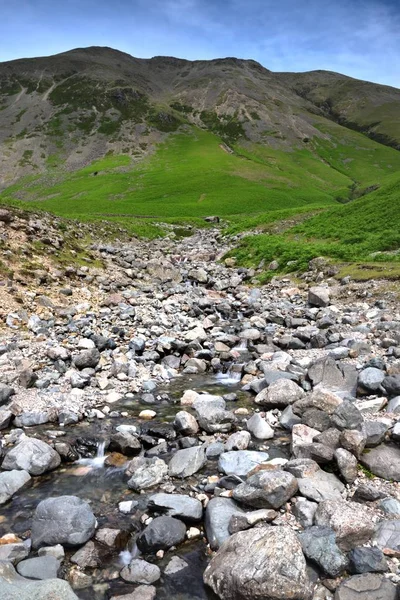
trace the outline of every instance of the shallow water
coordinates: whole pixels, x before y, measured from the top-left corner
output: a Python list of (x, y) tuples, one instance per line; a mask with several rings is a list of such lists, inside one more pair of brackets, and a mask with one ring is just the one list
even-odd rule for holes
[[(64, 495), (76, 495), (90, 503), (100, 527), (120, 528), (135, 532), (135, 517), (118, 512), (118, 503), (125, 500), (139, 500), (138, 511), (144, 508), (146, 495), (135, 493), (127, 487), (123, 468), (105, 467), (104, 462), (106, 454), (104, 441), (119, 423), (136, 424), (139, 412), (145, 408), (155, 408), (158, 417), (152, 422), (172, 422), (177, 411), (182, 410), (179, 401), (184, 391), (188, 389), (219, 395), (235, 392), (238, 399), (227, 403), (227, 408), (233, 410), (241, 406), (253, 407), (253, 398), (249, 393), (241, 392), (238, 378), (208, 375), (179, 376), (168, 385), (157, 390), (157, 394), (166, 392), (171, 400), (154, 405), (142, 404), (139, 398), (126, 398), (113, 405), (113, 410), (128, 412), (129, 416), (112, 419), (86, 421), (64, 428), (66, 436), (59, 439), (74, 440), (80, 438), (93, 440), (93, 456), (82, 458), (68, 466), (64, 464), (55, 471), (33, 479), (31, 487), (14, 496), (11, 502), (3, 507), (0, 513), (0, 536), (10, 532), (20, 534), (29, 533), (32, 516), (38, 503), (45, 498)], [(202, 541), (185, 542), (175, 553), (168, 552), (162, 561), (157, 561), (162, 570), (174, 555), (182, 556), (188, 563), (188, 567), (172, 576), (163, 575), (157, 585), (157, 600), (210, 600), (216, 598), (203, 584), (203, 574), (208, 561), (206, 544)], [(85, 571), (93, 576), (93, 587), (75, 591), (80, 600), (106, 600), (112, 596), (128, 593), (136, 587), (132, 584), (126, 584), (117, 576), (124, 563), (124, 557), (118, 552), (105, 554), (100, 568)], [(271, 458), (288, 456), (287, 437), (278, 438), (256, 446), (268, 446)], [(57, 424), (48, 424), (27, 430), (28, 435), (48, 431), (59, 431)], [(203, 472), (205, 476), (216, 473), (216, 463), (208, 463)]]

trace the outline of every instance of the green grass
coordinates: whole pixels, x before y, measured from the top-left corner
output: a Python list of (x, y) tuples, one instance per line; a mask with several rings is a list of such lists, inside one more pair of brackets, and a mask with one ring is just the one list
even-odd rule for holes
[(167, 142), (159, 145), (156, 152), (140, 163), (133, 163), (128, 156), (110, 156), (74, 173), (59, 172), (51, 181), (47, 175), (30, 183), (20, 182), (4, 191), (0, 197), (3, 202), (14, 202), (17, 198), (31, 206), (61, 215), (77, 217), (91, 216), (150, 216), (156, 218), (189, 218), (217, 214), (221, 216), (239, 215), (302, 207), (314, 204), (318, 206), (335, 203), (335, 198), (349, 192), (353, 180), (322, 161), (309, 149), (287, 152), (254, 145), (236, 148), (237, 154), (230, 154), (221, 147), (221, 140), (212, 133), (191, 127), (187, 132), (170, 136)]
[(282, 234), (247, 236), (240, 243), (229, 255), (236, 257), (239, 263), (249, 266), (258, 265), (262, 259), (267, 264), (273, 260), (278, 260), (280, 266), (279, 271), (285, 273), (306, 270), (311, 259), (321, 255), (335, 262), (356, 263), (342, 271), (341, 275), (350, 274), (359, 279), (369, 279), (375, 277), (398, 278), (400, 271), (396, 266), (389, 268), (390, 263), (400, 263), (400, 176), (394, 175), (387, 179), (385, 184), (379, 189), (348, 204), (324, 209), (302, 222), (285, 229)]

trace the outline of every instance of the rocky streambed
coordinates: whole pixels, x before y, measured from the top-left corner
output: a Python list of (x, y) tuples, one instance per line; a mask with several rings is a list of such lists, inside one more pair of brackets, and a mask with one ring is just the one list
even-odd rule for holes
[(321, 261), (314, 262), (304, 280), (295, 283), (278, 277), (266, 286), (255, 287), (253, 270), (235, 267), (234, 260), (217, 261), (228, 249), (217, 228), (180, 240), (99, 244), (91, 250), (104, 262), (104, 270), (82, 267), (49, 277), (25, 292), (23, 308), (7, 313), (0, 351), (0, 599), (163, 600), (215, 599), (228, 600), (395, 600), (400, 580), (400, 313), (395, 297), (365, 286), (331, 280)]

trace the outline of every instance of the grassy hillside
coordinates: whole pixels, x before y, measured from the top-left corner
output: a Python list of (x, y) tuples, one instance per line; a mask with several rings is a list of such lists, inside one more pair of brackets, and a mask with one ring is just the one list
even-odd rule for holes
[(372, 141), (359, 134), (332, 124), (329, 132), (325, 125), (326, 139), (312, 139), (300, 150), (286, 152), (257, 144), (235, 145), (232, 152), (215, 134), (189, 126), (184, 133), (171, 135), (166, 142), (159, 144), (156, 152), (140, 162), (135, 162), (127, 155), (111, 155), (73, 173), (62, 170), (58, 161), (50, 162), (47, 174), (26, 178), (6, 189), (0, 196), (1, 202), (50, 211), (63, 216), (84, 218), (144, 216), (158, 218), (189, 218), (217, 214), (223, 216), (299, 208), (310, 205), (322, 206), (350, 197), (355, 191), (380, 182), (394, 169), (400, 169), (400, 153)]
[[(308, 263), (313, 257), (324, 256), (336, 262), (378, 262), (393, 263), (400, 262), (400, 176), (396, 174), (388, 178), (379, 190), (373, 192), (348, 204), (324, 209), (297, 224), (289, 221), (289, 226), (279, 233), (272, 233), (245, 237), (237, 249), (232, 252), (241, 264), (258, 265), (262, 259), (267, 264), (273, 260), (278, 260), (280, 272), (290, 272), (307, 269)], [(264, 229), (272, 231), (271, 225), (264, 225)], [(251, 227), (251, 221), (246, 224)], [(294, 216), (289, 214), (285, 218)]]

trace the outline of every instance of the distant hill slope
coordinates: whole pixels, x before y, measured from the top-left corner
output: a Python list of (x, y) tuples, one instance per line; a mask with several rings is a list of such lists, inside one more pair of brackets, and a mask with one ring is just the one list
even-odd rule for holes
[(0, 187), (3, 201), (29, 203), (64, 214), (114, 214), (162, 216), (203, 216), (210, 213), (233, 214), (332, 202), (351, 199), (383, 183), (388, 176), (400, 169), (400, 153), (396, 149), (400, 144), (400, 90), (356, 80), (338, 74), (319, 71), (299, 74), (270, 72), (255, 61), (230, 58), (194, 62), (168, 57), (137, 59), (113, 49), (94, 47), (74, 50), (49, 57), (19, 60), (0, 64)]

